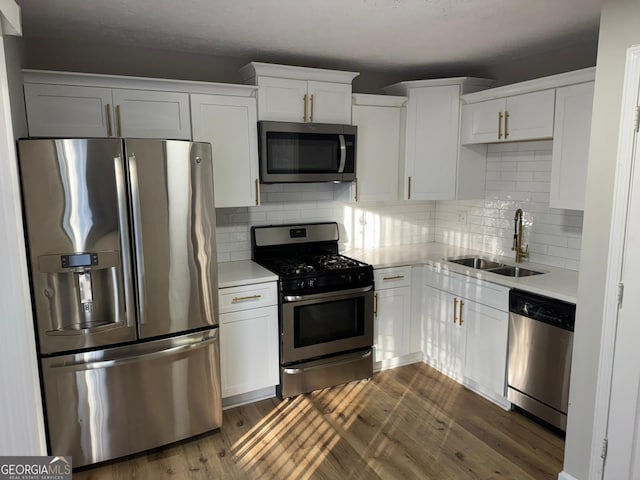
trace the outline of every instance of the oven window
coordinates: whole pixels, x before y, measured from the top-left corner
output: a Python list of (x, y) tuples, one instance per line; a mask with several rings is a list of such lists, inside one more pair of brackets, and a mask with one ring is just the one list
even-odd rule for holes
[(353, 337), (363, 336), (365, 327), (364, 302), (365, 297), (361, 296), (356, 298), (312, 304), (296, 307), (294, 311), (294, 347), (297, 348), (340, 340)]
[(291, 174), (300, 173), (332, 173), (338, 171), (340, 163), (340, 146), (338, 134), (319, 134), (267, 132), (267, 173)]

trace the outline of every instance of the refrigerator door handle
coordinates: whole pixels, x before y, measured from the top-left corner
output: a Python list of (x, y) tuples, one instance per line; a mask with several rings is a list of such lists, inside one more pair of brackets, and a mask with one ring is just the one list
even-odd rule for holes
[(130, 327), (135, 326), (135, 304), (131, 265), (131, 252), (128, 235), (129, 227), (128, 216), (126, 180), (125, 176), (123, 160), (121, 156), (117, 155), (114, 159), (114, 167), (118, 201), (118, 209), (119, 225), (121, 233), (121, 266), (123, 274), (123, 280), (125, 292), (125, 301), (126, 325)]
[(205, 347), (213, 343), (218, 342), (218, 333), (216, 329), (211, 336), (195, 343), (176, 346), (153, 352), (142, 354), (133, 355), (115, 359), (103, 360), (84, 362), (78, 362), (70, 364), (54, 364), (50, 366), (58, 372), (65, 371), (82, 371), (114, 367), (136, 362), (151, 360), (192, 351)]
[(139, 190), (138, 175), (136, 158), (134, 153), (128, 156), (129, 168), (129, 179), (131, 194), (131, 207), (133, 219), (133, 241), (135, 249), (135, 255), (137, 271), (138, 314), (140, 324), (146, 323), (146, 303), (144, 258), (141, 223), (141, 216)]

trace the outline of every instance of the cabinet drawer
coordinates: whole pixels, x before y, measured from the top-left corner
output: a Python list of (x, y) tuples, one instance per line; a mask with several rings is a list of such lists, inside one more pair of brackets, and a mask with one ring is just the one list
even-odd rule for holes
[(375, 289), (377, 290), (381, 290), (390, 288), (403, 287), (409, 286), (411, 282), (411, 266), (404, 266), (402, 267), (396, 267), (379, 269), (374, 271)]
[(430, 286), (450, 293), (455, 296), (462, 297), (497, 309), (503, 311), (508, 311), (508, 302), (509, 288), (499, 285), (481, 280), (461, 274), (438, 269), (432, 266), (424, 266), (423, 281), (424, 285)]
[(219, 303), (220, 313), (226, 313), (268, 306), (277, 305), (277, 282), (262, 283), (219, 289)]

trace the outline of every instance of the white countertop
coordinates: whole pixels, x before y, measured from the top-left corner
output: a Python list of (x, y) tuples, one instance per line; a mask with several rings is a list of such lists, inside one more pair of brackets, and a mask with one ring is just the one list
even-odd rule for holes
[(479, 270), (444, 261), (444, 258), (468, 255), (476, 255), (497, 260), (504, 264), (515, 265), (514, 257), (499, 257), (474, 250), (437, 243), (420, 244), (359, 249), (350, 249), (340, 253), (372, 265), (376, 268), (427, 264), (451, 271), (468, 275), (486, 281), (513, 288), (517, 288), (573, 303), (577, 301), (578, 271), (559, 268), (525, 261), (517, 265), (541, 272), (544, 274), (526, 277), (516, 278)]
[(264, 268), (250, 260), (244, 260), (242, 261), (235, 261), (218, 263), (218, 287), (223, 288), (274, 281), (278, 281), (278, 276), (274, 273)]
[[(496, 257), (479, 251), (432, 242), (420, 244), (347, 250), (340, 253), (380, 268), (424, 264), (436, 266), (441, 269), (463, 274), (511, 288), (517, 288), (573, 303), (577, 302), (578, 272), (570, 270), (525, 261), (518, 265), (545, 273), (527, 277), (515, 278), (479, 270), (444, 261), (444, 258), (469, 255), (476, 255), (494, 259), (509, 265), (515, 265), (514, 257)], [(277, 275), (250, 260), (224, 262), (218, 264), (219, 288), (223, 288), (274, 281), (278, 279)]]

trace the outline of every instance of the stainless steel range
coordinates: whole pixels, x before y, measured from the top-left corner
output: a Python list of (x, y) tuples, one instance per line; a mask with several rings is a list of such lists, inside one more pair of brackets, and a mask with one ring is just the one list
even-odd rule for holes
[(373, 313), (374, 291), (373, 270), (372, 266), (338, 254), (339, 231), (337, 223), (305, 224), (253, 227), (251, 231), (253, 260), (279, 275), (280, 383), (277, 393), (282, 397), (287, 397), (372, 376)]

